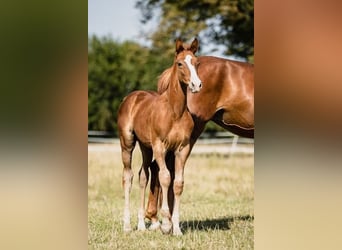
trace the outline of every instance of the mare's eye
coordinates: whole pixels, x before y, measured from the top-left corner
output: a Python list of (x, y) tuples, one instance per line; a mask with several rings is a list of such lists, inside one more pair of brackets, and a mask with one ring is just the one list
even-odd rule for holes
[(177, 63), (178, 67), (182, 67), (182, 63), (179, 62)]

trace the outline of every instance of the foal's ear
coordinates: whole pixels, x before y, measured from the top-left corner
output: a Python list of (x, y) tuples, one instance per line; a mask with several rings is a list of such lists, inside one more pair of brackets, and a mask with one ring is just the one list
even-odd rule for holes
[(199, 45), (198, 39), (196, 37), (191, 44), (190, 49), (190, 51), (194, 54), (197, 52)]
[(184, 50), (183, 43), (179, 38), (177, 38), (176, 43), (176, 53), (178, 54)]

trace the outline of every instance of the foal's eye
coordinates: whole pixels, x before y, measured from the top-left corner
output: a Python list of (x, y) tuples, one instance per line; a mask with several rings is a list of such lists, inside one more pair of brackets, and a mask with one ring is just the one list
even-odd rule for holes
[(181, 67), (182, 65), (183, 64), (179, 62), (177, 63), (178, 67)]

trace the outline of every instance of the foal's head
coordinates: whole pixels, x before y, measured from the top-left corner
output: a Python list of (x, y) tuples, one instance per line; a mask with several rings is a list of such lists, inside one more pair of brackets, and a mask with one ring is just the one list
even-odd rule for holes
[(197, 74), (197, 59), (195, 56), (195, 54), (198, 49), (198, 41), (196, 37), (188, 48), (181, 40), (177, 39), (176, 42), (176, 51), (174, 65), (177, 69), (177, 73), (179, 81), (189, 86), (190, 90), (194, 93), (199, 91), (202, 87), (202, 83), (200, 79)]

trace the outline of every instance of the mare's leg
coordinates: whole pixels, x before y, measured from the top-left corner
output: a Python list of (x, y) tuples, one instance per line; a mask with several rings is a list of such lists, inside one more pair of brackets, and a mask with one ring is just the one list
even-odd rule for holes
[(151, 220), (151, 225), (148, 229), (153, 230), (159, 229), (160, 225), (157, 214), (158, 210), (158, 202), (159, 192), (161, 191), (160, 186), (158, 175), (159, 173), (159, 168), (156, 162), (157, 161), (153, 161), (150, 166), (151, 176), (150, 190), (149, 194), (145, 217)]
[(131, 190), (133, 177), (133, 172), (131, 168), (131, 165), (132, 153), (135, 146), (135, 141), (134, 136), (133, 134), (129, 132), (125, 133), (122, 132), (120, 139), (121, 148), (122, 160), (124, 166), (123, 171), (122, 184), (123, 182), (125, 201), (124, 209), (123, 228), (124, 232), (128, 232), (131, 231), (130, 218), (130, 200), (129, 198)]
[(184, 183), (184, 169), (185, 163), (190, 153), (190, 145), (186, 145), (181, 151), (176, 151), (175, 154), (175, 176), (173, 185), (174, 199), (174, 206), (172, 215), (173, 233), (175, 235), (182, 235), (182, 233), (179, 226), (179, 218), (180, 198), (183, 191)]
[(139, 143), (142, 154), (142, 164), (141, 168), (139, 172), (139, 176), (140, 196), (140, 207), (138, 213), (138, 230), (144, 230), (146, 229), (144, 220), (145, 216), (145, 193), (147, 184), (149, 177), (149, 173), (148, 168), (151, 163), (153, 154), (151, 149), (146, 147), (140, 143)]
[(170, 186), (168, 192), (168, 204), (170, 212), (171, 216), (172, 215), (174, 206), (174, 194), (173, 190), (175, 174), (175, 155), (173, 151), (168, 153), (166, 157), (166, 164), (171, 174), (171, 181)]
[(170, 187), (171, 178), (170, 173), (167, 167), (165, 162), (166, 150), (162, 142), (161, 141), (157, 141), (153, 146), (153, 152), (155, 156), (155, 158), (159, 166), (159, 181), (161, 186), (162, 192), (162, 197), (163, 197), (161, 209), (162, 221), (161, 229), (163, 233), (167, 234), (170, 233), (172, 226), (171, 220), (170, 219), (171, 215), (169, 209), (167, 200), (169, 185)]

